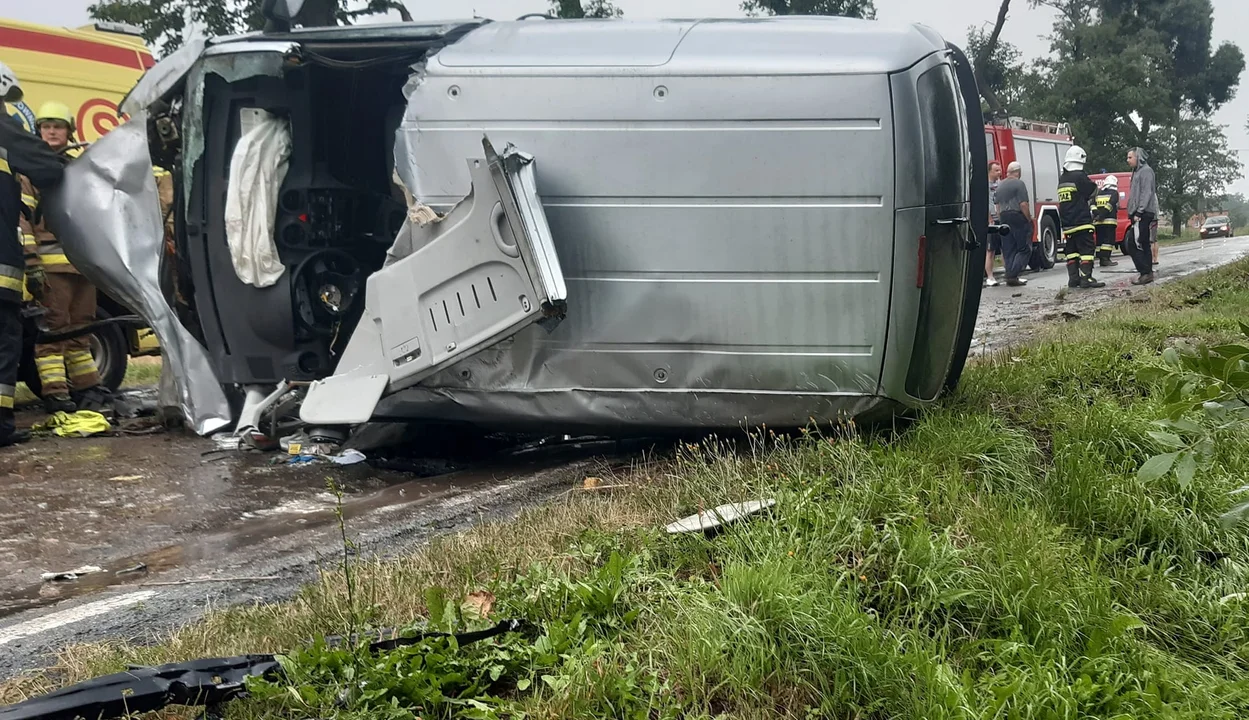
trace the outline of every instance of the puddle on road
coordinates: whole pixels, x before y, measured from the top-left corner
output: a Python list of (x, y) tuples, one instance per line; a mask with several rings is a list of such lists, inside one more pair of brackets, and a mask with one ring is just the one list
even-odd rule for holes
[[(510, 462), (496, 458), (488, 465), (430, 477), (372, 469), (364, 464), (342, 468), (323, 466), (276, 467), (278, 471), (261, 477), (249, 471), (267, 464), (271, 455), (238, 454), (224, 461), (205, 464), (167, 463), (148, 455), (146, 467), (134, 465), (133, 449), (118, 450), (132, 438), (109, 438), (112, 447), (53, 450), (39, 446), (15, 463), (0, 455), (0, 494), (6, 498), (0, 515), (0, 576), (13, 577), (6, 567), (22, 566), (22, 578), (0, 591), (0, 618), (112, 587), (163, 580), (158, 576), (178, 569), (213, 568), (229, 556), (283, 537), (336, 524), (337, 498), (324, 487), (328, 476), (344, 489), (343, 518), (355, 522), (352, 533), (381, 522), (394, 511), (462, 497), (475, 490), (501, 485), (509, 475), (552, 467), (573, 459), (621, 450), (616, 444), (582, 443), (546, 448), (520, 455)], [(163, 443), (178, 458), (193, 458), (198, 463), (204, 443), (200, 439), (177, 436)], [(88, 563), (104, 569), (68, 582), (40, 582), (38, 572), (67, 570)], [(143, 564), (146, 572), (117, 574)], [(93, 458), (88, 468), (75, 460), (82, 457)]]

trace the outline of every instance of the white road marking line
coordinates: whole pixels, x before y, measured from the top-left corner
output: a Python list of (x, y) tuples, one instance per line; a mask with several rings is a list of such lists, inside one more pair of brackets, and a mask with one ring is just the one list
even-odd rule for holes
[(0, 647), (10, 642), (41, 633), (89, 618), (103, 615), (118, 609), (139, 603), (156, 595), (158, 591), (138, 591), (132, 593), (88, 603), (62, 611), (51, 613), (42, 617), (0, 629)]

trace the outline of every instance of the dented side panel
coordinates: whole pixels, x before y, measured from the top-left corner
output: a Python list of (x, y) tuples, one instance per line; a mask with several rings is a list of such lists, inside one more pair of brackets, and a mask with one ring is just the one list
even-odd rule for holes
[(95, 285), (138, 312), (147, 320), (157, 335), (168, 372), (172, 373), (177, 389), (177, 403), (184, 416), (199, 434), (208, 434), (230, 424), (231, 418), (226, 398), (212, 370), (206, 352), (180, 323), (161, 292), (159, 266), (163, 251), (164, 233), (146, 132), (146, 113), (140, 111), (128, 122), (104, 136), (66, 168), (63, 184), (45, 195), (48, 220), (74, 266)]

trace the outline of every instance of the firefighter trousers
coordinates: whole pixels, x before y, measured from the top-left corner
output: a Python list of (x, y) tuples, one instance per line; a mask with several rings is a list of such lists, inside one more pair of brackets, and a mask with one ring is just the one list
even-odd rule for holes
[(15, 432), (14, 400), (23, 343), (23, 327), (20, 304), (0, 300), (0, 441), (8, 438)]
[[(100, 380), (87, 335), (64, 341), (35, 345), (36, 364), (44, 396), (66, 396), (72, 391), (79, 392), (98, 386)], [(56, 332), (94, 322), (96, 313), (96, 290), (87, 279), (76, 273), (47, 272), (42, 303), (48, 311), (45, 317), (49, 332)]]
[(1110, 259), (1115, 248), (1115, 242), (1117, 229), (1117, 225), (1113, 224), (1099, 224), (1096, 228), (1097, 251), (1096, 254), (1099, 259)]
[(1084, 229), (1065, 234), (1066, 244), (1066, 258), (1069, 274), (1069, 286), (1074, 287), (1083, 279), (1091, 280), (1093, 264), (1095, 258), (1096, 248), (1095, 235), (1093, 229)]

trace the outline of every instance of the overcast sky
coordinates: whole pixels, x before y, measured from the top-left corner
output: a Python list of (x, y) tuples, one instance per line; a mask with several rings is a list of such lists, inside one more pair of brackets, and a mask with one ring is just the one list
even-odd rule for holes
[[(889, 22), (917, 22), (933, 27), (948, 39), (962, 45), (970, 25), (992, 24), (1000, 0), (876, 0), (878, 19)], [(415, 19), (451, 19), (477, 15), (498, 20), (512, 19), (524, 13), (546, 11), (550, 5), (544, 0), (404, 0)], [(628, 18), (687, 17), (729, 17), (741, 15), (740, 0), (616, 0)], [(1029, 9), (1027, 0), (1015, 0), (1002, 37), (1015, 44), (1031, 59), (1049, 52), (1048, 35), (1052, 25), (1052, 13), (1046, 9)], [(90, 21), (86, 10), (93, 0), (32, 0), (25, 2), (5, 2), (4, 15), (26, 21), (73, 27)], [(1249, 166), (1249, 73), (1242, 77), (1239, 95), (1216, 115), (1216, 121), (1227, 126), (1230, 145), (1241, 153), (1241, 159)], [(1215, 11), (1215, 43), (1244, 37), (1249, 24), (1249, 0), (1212, 0)], [(1235, 189), (1249, 195), (1249, 179), (1236, 184)], [(1242, 47), (1249, 55), (1249, 43), (1241, 42)]]

